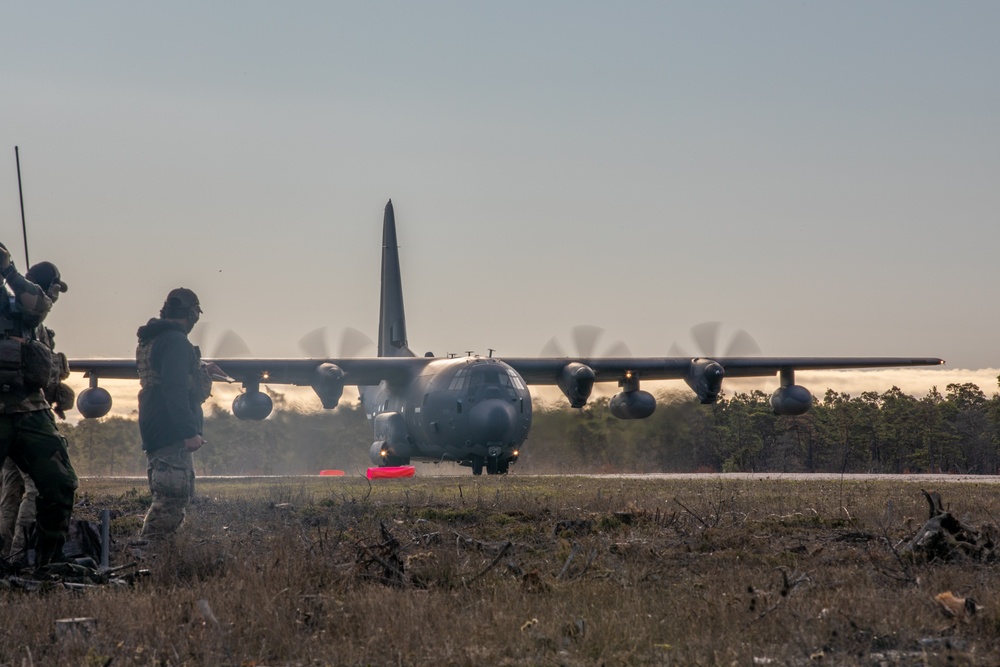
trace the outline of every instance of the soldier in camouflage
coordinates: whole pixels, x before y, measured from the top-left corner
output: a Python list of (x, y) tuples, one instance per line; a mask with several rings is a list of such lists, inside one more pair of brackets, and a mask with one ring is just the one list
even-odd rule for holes
[(37, 496), (37, 489), (30, 477), (21, 472), (9, 456), (4, 462), (0, 476), (0, 537), (4, 541), (0, 550), (0, 557), (16, 562), (26, 561), (25, 546), (35, 520), (35, 500)]
[(47, 290), (18, 273), (6, 247), (0, 244), (0, 276), (5, 284), (0, 295), (0, 459), (10, 458), (18, 468), (29, 476), (37, 488), (36, 509), (37, 538), (35, 563), (42, 565), (60, 559), (71, 516), (78, 480), (69, 460), (66, 440), (57, 430), (54, 416), (44, 391), (52, 372), (52, 352), (48, 340), (41, 339), (42, 323), (56, 299), (67, 289), (54, 265), (46, 263), (51, 270), (47, 280), (38, 279), (48, 286)]
[[(18, 468), (9, 456), (4, 462), (0, 476), (0, 536), (3, 540), (0, 555), (15, 562), (26, 563), (28, 554), (28, 539), (34, 529), (36, 510), (37, 489), (33, 481)], [(44, 389), (44, 394), (54, 413), (61, 419), (65, 419), (65, 410), (72, 408), (76, 393), (64, 382), (70, 375), (66, 354), (54, 352), (54, 330), (40, 325), (36, 331), (38, 340), (53, 349), (53, 360), (48, 383)], [(32, 266), (24, 275), (26, 279), (48, 292), (57, 280), (61, 283), (60, 288), (53, 291), (55, 301), (65, 284), (61, 282), (58, 269), (50, 262), (41, 262)]]
[(202, 313), (197, 295), (189, 289), (177, 288), (169, 293), (158, 318), (154, 318), (138, 329), (137, 367), (141, 388), (139, 394), (139, 424), (143, 450), (147, 457), (147, 475), (153, 501), (145, 517), (140, 538), (146, 540), (167, 537), (175, 532), (184, 520), (186, 509), (193, 495), (194, 477), (192, 454), (202, 446), (203, 413), (201, 405), (210, 395), (212, 381), (201, 363), (199, 350), (186, 338)]
[(37, 496), (37, 489), (30, 477), (21, 472), (12, 459), (7, 457), (0, 472), (0, 537), (4, 541), (0, 550), (0, 556), (13, 562), (27, 562), (25, 547), (35, 519), (35, 500)]

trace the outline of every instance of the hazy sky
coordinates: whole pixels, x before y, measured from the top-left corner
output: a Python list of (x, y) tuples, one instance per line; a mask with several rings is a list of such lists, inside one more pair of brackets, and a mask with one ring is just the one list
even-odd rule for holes
[(328, 327), (331, 355), (343, 326), (374, 334), (377, 321), (382, 210), (391, 197), (397, 214), (410, 345), (418, 354), (497, 350), (499, 355), (533, 355), (554, 335), (570, 350), (573, 325), (596, 324), (640, 355), (665, 355), (674, 341), (693, 351), (689, 328), (702, 321), (721, 320), (724, 337), (746, 328), (768, 355), (907, 355), (945, 357), (950, 369), (997, 368), (1000, 354), (996, 259), (1000, 248), (1000, 75), (1000, 2), (532, 2), (338, 2), (4, 3), (0, 8), (0, 236), (24, 268), (13, 146), (20, 146), (30, 257), (56, 262), (70, 287), (49, 318), (60, 348), (73, 356), (133, 356), (136, 328), (156, 313), (170, 287), (189, 286), (202, 297), (207, 355), (227, 328), (239, 333), (256, 356), (299, 356), (298, 339), (316, 327)]

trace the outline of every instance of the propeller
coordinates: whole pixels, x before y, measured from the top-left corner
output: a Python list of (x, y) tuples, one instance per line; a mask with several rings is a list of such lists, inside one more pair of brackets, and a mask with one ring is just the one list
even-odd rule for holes
[[(347, 326), (341, 331), (338, 358), (348, 358), (357, 357), (368, 348), (374, 347), (374, 342), (369, 336), (358, 330)], [(320, 327), (305, 334), (299, 341), (299, 346), (305, 355), (311, 358), (331, 358), (327, 345), (327, 327)]]
[[(220, 335), (213, 348), (212, 353), (205, 356), (210, 359), (219, 358), (249, 357), (253, 354), (245, 341), (233, 329), (227, 329)], [(190, 336), (191, 342), (204, 350), (204, 343), (207, 339), (207, 333), (211, 328), (209, 322), (204, 322), (197, 328), (197, 332)]]
[(244, 340), (234, 331), (230, 329), (225, 331), (216, 344), (213, 358), (246, 357), (252, 356), (252, 352)]
[[(716, 357), (719, 349), (720, 333), (723, 323), (716, 321), (698, 323), (690, 329), (691, 337), (697, 347), (699, 355), (710, 358)], [(721, 356), (728, 357), (753, 356), (761, 354), (761, 349), (751, 335), (741, 328), (732, 335)], [(677, 357), (687, 357), (691, 356), (687, 351), (676, 343), (670, 346), (669, 355)]]
[(325, 338), (326, 332), (325, 328), (322, 327), (311, 331), (301, 337), (298, 343), (300, 348), (307, 357), (314, 358), (327, 358)]
[[(603, 328), (593, 325), (578, 325), (571, 328), (570, 335), (573, 342), (576, 354), (574, 355), (567, 354), (558, 341), (556, 337), (551, 338), (542, 349), (541, 355), (545, 357), (568, 357), (575, 356), (581, 358), (589, 358), (595, 356), (599, 341), (605, 332)], [(630, 349), (623, 341), (616, 341), (600, 356), (611, 357), (627, 357), (632, 356)]]

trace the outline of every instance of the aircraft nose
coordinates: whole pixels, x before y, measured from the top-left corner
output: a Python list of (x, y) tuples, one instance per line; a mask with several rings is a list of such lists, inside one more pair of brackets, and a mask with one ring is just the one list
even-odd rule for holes
[(481, 444), (499, 442), (505, 442), (511, 439), (511, 431), (515, 421), (515, 413), (513, 405), (503, 400), (497, 399), (488, 399), (477, 404), (472, 410), (470, 416), (470, 432), (472, 442)]

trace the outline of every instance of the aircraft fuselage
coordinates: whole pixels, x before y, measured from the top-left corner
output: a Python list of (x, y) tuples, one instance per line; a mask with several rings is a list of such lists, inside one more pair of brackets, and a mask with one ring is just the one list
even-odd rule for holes
[(367, 418), (372, 422), (374, 439), (369, 457), (378, 465), (405, 465), (412, 459), (435, 461), (453, 461), (472, 467), (474, 474), (480, 474), (484, 466), (489, 473), (505, 473), (510, 463), (515, 462), (520, 448), (530, 429), (532, 414), (530, 394), (522, 377), (506, 363), (492, 358), (468, 357), (434, 360), (425, 366), (420, 374), (404, 383), (381, 382), (377, 387), (360, 387), (360, 394)]

